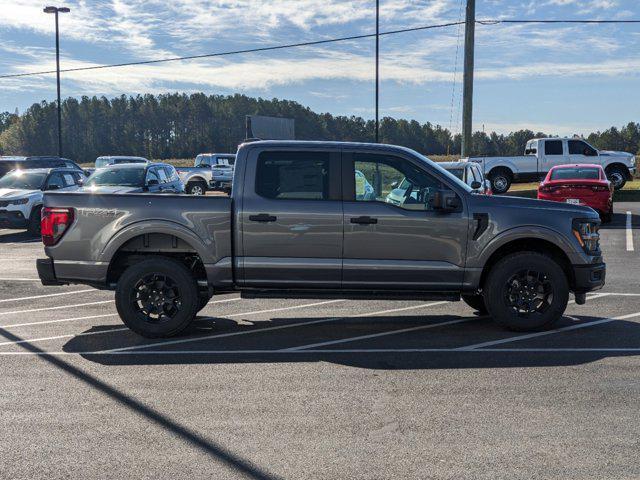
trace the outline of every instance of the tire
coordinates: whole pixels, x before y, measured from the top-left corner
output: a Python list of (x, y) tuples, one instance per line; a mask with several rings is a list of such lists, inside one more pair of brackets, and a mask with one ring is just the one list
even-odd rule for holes
[(607, 177), (613, 185), (615, 190), (619, 190), (623, 188), (626, 183), (627, 179), (627, 171), (622, 167), (615, 165), (607, 168), (606, 173)]
[(188, 194), (198, 196), (205, 195), (207, 188), (206, 183), (201, 181), (194, 181), (187, 184), (186, 190)]
[(33, 208), (32, 212), (29, 219), (28, 228), (27, 226), (28, 233), (34, 236), (41, 236), (41, 216), (42, 206), (38, 206)]
[(198, 298), (198, 302), (197, 313), (198, 313), (203, 309), (205, 308), (211, 298), (212, 297), (207, 295), (205, 296), (201, 296)]
[(506, 193), (509, 189), (513, 180), (513, 176), (510, 170), (505, 168), (498, 168), (491, 172), (489, 176), (493, 194), (502, 194)]
[[(489, 313), (498, 324), (512, 331), (534, 331), (546, 329), (561, 318), (566, 308), (569, 296), (569, 287), (566, 275), (560, 265), (549, 256), (534, 252), (521, 252), (508, 255), (496, 263), (489, 273), (484, 290), (485, 302)], [(523, 303), (517, 303), (519, 299)]]
[(184, 330), (194, 319), (199, 305), (198, 290), (196, 281), (189, 270), (179, 261), (165, 257), (154, 257), (135, 264), (126, 269), (117, 283), (115, 298), (117, 311), (124, 324), (139, 335), (149, 338), (163, 338), (173, 336)]
[(461, 299), (469, 306), (476, 311), (482, 315), (486, 315), (488, 312), (484, 300), (483, 296), (478, 294), (473, 295), (469, 295), (463, 294), (465, 295), (461, 295)]

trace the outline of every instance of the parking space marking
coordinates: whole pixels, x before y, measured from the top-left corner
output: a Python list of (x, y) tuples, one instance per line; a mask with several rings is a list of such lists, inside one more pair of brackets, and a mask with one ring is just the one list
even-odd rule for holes
[(101, 291), (96, 289), (83, 289), (85, 290), (80, 290), (50, 294), (39, 295), (24, 297), (13, 298), (5, 299), (1, 299), (0, 303), (13, 302), (21, 301), (26, 300), (31, 300), (43, 298), (53, 297), (67, 295), (84, 293), (91, 292), (96, 292)]
[[(232, 332), (221, 334), (215, 334), (206, 336), (160, 342), (144, 345), (132, 346), (106, 350), (101, 352), (116, 352), (129, 351), (144, 348), (188, 343), (217, 338), (221, 338), (256, 333), (265, 332), (297, 327), (342, 320), (349, 318), (354, 318), (373, 315), (378, 315), (387, 313), (391, 313), (413, 309), (422, 308), (430, 304), (423, 304), (413, 306), (365, 313), (356, 315), (335, 317), (302, 322), (297, 322), (292, 324), (253, 329), (240, 332)], [(319, 304), (308, 304), (303, 306), (314, 306)], [(330, 302), (320, 302), (320, 304)], [(445, 304), (450, 302), (441, 302)]]
[(103, 300), (105, 301), (100, 301), (84, 303), (80, 304), (68, 305), (30, 309), (13, 311), (4, 312), (0, 312), (0, 315), (20, 314), (25, 313), (63, 309), (67, 309), (79, 307), (96, 305), (103, 304), (112, 303), (116, 300)]
[(29, 278), (0, 278), (0, 281), (14, 282), (15, 281), (35, 282), (39, 282), (41, 281), (38, 277), (37, 279)]
[(634, 251), (633, 239), (632, 220), (632, 212), (627, 210), (626, 215), (626, 251)]
[(0, 346), (15, 345), (26, 343), (32, 343), (65, 338), (71, 338), (76, 337), (110, 333), (128, 330), (130, 329), (127, 327), (123, 327), (114, 329), (89, 332), (85, 332), (78, 334), (69, 334), (31, 339), (26, 339), (15, 341), (0, 342)]
[(576, 324), (551, 330), (520, 335), (503, 339), (479, 343), (467, 346), (457, 348), (457, 350), (463, 351), (470, 350), (474, 350), (506, 343), (549, 335), (588, 327), (601, 324), (607, 323), (618, 320), (622, 320), (640, 316), (640, 312), (636, 312), (631, 314), (615, 317), (605, 318), (593, 321)]

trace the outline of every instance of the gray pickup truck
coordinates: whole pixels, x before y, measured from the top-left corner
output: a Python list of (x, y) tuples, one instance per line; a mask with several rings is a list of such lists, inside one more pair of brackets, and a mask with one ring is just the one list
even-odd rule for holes
[[(38, 273), (44, 285), (77, 283), (115, 290), (116, 306), (124, 324), (145, 337), (167, 337), (182, 331), (214, 295), (238, 290), (244, 298), (446, 299), (463, 300), (473, 308), (492, 317), (506, 328), (523, 331), (547, 328), (564, 314), (571, 290), (578, 304), (584, 303), (586, 293), (604, 286), (606, 269), (599, 245), (599, 215), (587, 207), (511, 197), (495, 197), (475, 194), (470, 187), (432, 161), (410, 149), (387, 145), (328, 142), (260, 141), (239, 146), (232, 196), (220, 197), (89, 194), (46, 192), (42, 220), (42, 232), (47, 258), (37, 260)], [(388, 201), (395, 184), (408, 183), (401, 201)]]

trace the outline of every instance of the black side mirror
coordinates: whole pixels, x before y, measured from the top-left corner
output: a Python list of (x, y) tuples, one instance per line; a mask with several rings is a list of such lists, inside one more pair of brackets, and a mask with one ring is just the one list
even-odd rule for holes
[(50, 184), (52, 185), (48, 185), (46, 189), (47, 190), (51, 191), (52, 190), (56, 190), (60, 189), (60, 186), (56, 184)]
[(147, 183), (148, 186), (152, 186), (159, 185), (159, 181), (156, 179), (150, 179)]
[(480, 188), (482, 187), (482, 183), (478, 181), (473, 181), (470, 186), (471, 186), (471, 188), (475, 190)]
[(434, 196), (433, 203), (433, 209), (443, 212), (453, 212), (459, 210), (461, 206), (461, 202), (458, 196), (453, 191), (449, 190), (437, 190)]

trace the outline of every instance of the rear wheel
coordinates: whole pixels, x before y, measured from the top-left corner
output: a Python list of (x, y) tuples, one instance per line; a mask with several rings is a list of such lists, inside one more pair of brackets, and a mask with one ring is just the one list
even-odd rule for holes
[(565, 273), (559, 264), (549, 256), (534, 252), (521, 252), (508, 255), (496, 263), (490, 272), (484, 290), (484, 295), (487, 309), (495, 321), (508, 329), (516, 331), (533, 331), (547, 328), (562, 317), (567, 305), (569, 294), (569, 286)]
[(193, 195), (200, 196), (205, 194), (206, 192), (206, 185), (204, 182), (198, 181), (194, 181), (196, 182), (189, 182), (187, 185), (186, 189), (188, 194)]
[(486, 315), (488, 313), (483, 296), (478, 294), (470, 295), (464, 294), (466, 295), (461, 295), (462, 300), (469, 306), (476, 311), (482, 315)]
[(165, 257), (154, 257), (132, 265), (123, 273), (117, 285), (115, 298), (117, 310), (125, 325), (138, 334), (148, 338), (170, 337), (184, 330), (194, 319), (199, 307), (198, 289), (196, 281), (189, 270), (181, 262)]
[(36, 236), (41, 236), (41, 214), (42, 206), (38, 206), (33, 208), (30, 218), (29, 217), (28, 231), (31, 235)]
[(615, 190), (619, 190), (623, 188), (626, 183), (627, 179), (627, 173), (622, 167), (614, 165), (606, 169), (606, 173), (607, 177), (612, 184)]
[(491, 172), (490, 176), (489, 176), (493, 193), (500, 194), (506, 193), (509, 189), (511, 185), (513, 178), (512, 173), (508, 169), (504, 168), (500, 168)]

